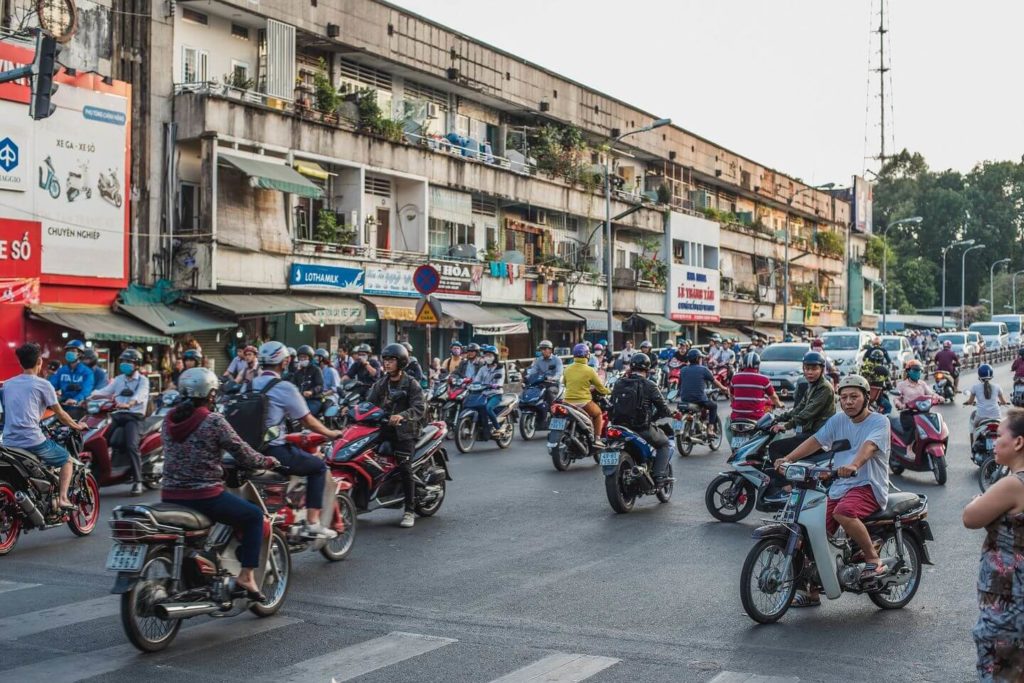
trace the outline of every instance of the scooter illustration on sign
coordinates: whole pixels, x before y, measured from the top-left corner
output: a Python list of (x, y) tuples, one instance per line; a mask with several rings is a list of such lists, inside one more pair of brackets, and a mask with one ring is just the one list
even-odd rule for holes
[(111, 168), (106, 172), (100, 173), (97, 186), (100, 196), (120, 209), (123, 201), (118, 177), (116, 169)]
[(79, 162), (78, 166), (68, 174), (66, 196), (69, 202), (73, 202), (78, 198), (80, 194), (84, 193), (86, 198), (91, 198), (92, 189), (89, 182), (88, 162)]
[(49, 156), (44, 160), (45, 168), (41, 166), (39, 169), (39, 184), (40, 188), (47, 190), (52, 199), (57, 199), (60, 195), (61, 191), (59, 183), (51, 158)]

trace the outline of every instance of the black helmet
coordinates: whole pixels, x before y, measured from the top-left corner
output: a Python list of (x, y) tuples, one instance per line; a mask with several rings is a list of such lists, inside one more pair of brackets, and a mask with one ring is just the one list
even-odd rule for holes
[(395, 359), (397, 362), (399, 370), (404, 370), (408, 364), (410, 356), (408, 351), (403, 344), (393, 343), (384, 347), (380, 354), (382, 360)]
[(699, 363), (704, 356), (704, 355), (699, 349), (693, 348), (687, 352), (686, 359), (691, 363)]
[(372, 349), (369, 345), (365, 343), (361, 343), (353, 349), (353, 353), (364, 353), (368, 354), (372, 353)]
[(884, 362), (885, 357), (885, 353), (881, 346), (873, 346), (868, 352), (868, 356), (870, 360), (877, 363), (880, 362)]
[(127, 348), (119, 355), (119, 361), (129, 362), (137, 365), (141, 365), (143, 361), (143, 356), (139, 351), (133, 348)]
[(201, 351), (194, 349), (189, 349), (184, 351), (182, 355), (182, 360), (193, 360), (198, 364), (202, 362), (203, 357)]
[(315, 356), (314, 349), (309, 345), (302, 345), (297, 348), (297, 356), (304, 355), (309, 359), (311, 359)]
[[(98, 357), (95, 350), (91, 347), (87, 347), (81, 356), (81, 360), (85, 365), (90, 366), (94, 364), (98, 361)], [(1022, 355), (1024, 355), (1024, 349), (1022, 349)]]
[(817, 365), (826, 368), (826, 359), (824, 355), (815, 351), (809, 351), (804, 356), (802, 361), (803, 365)]
[(329, 359), (330, 355), (328, 351), (322, 348), (318, 348), (315, 352), (315, 356), (325, 361)]
[(480, 345), (474, 342), (467, 345), (465, 349), (468, 352), (475, 352), (480, 353)]
[(651, 361), (649, 355), (642, 353), (635, 353), (630, 360), (630, 369), (634, 371), (649, 371), (651, 366)]
[(1024, 358), (1024, 347), (1023, 347), (1018, 350), (1018, 356)]

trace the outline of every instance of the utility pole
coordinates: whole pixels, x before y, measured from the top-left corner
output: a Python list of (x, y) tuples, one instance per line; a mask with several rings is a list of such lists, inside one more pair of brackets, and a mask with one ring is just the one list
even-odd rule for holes
[(876, 158), (879, 162), (879, 173), (884, 168), (887, 157), (886, 152), (886, 134), (885, 105), (886, 101), (885, 82), (886, 73), (890, 70), (885, 61), (885, 37), (888, 31), (885, 25), (885, 0), (880, 0), (880, 14), (878, 30), (874, 31), (879, 37), (879, 67), (873, 70), (879, 74), (880, 93), (879, 97), (880, 105), (880, 143), (879, 154)]

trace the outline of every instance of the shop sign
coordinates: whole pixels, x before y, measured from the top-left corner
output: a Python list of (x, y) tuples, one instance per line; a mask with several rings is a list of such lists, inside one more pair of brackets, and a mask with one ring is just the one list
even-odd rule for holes
[(29, 164), (27, 143), (29, 136), (27, 117), (19, 117), (5, 122), (0, 143), (0, 190), (23, 192), (29, 190), (27, 171)]
[(8, 278), (38, 277), (40, 273), (41, 252), (40, 239), (40, 222), (0, 219), (0, 274)]
[(0, 304), (39, 304), (40, 283), (39, 278), (1, 278), (0, 283)]
[(719, 283), (719, 271), (673, 264), (672, 269), (672, 291), (670, 317), (675, 322), (716, 322), (720, 320)]
[(373, 295), (417, 298), (421, 296), (416, 290), (413, 281), (413, 272), (408, 270), (401, 270), (394, 268), (383, 269), (379, 268), (366, 268), (364, 272), (363, 293), (367, 295)]
[(363, 293), (363, 281), (364, 273), (362, 269), (357, 268), (295, 263), (290, 267), (289, 284), (292, 289), (303, 289), (358, 294)]
[[(435, 293), (440, 294), (460, 296), (479, 296), (480, 290), (480, 278), (482, 274), (482, 266), (462, 263), (434, 262), (430, 264), (440, 274), (440, 281)], [(473, 268), (478, 268), (479, 272), (474, 276)]]
[(309, 312), (299, 312), (295, 314), (295, 324), (300, 325), (332, 325), (361, 326), (366, 323), (365, 305), (356, 301), (348, 301), (340, 300), (338, 303)]

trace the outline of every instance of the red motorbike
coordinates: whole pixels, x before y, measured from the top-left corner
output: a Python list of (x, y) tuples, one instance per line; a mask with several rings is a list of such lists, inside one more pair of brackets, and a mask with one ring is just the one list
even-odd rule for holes
[(947, 480), (946, 454), (948, 443), (949, 431), (940, 414), (931, 411), (932, 406), (942, 399), (921, 398), (905, 409), (913, 415), (914, 426), (912, 431), (905, 433), (899, 415), (888, 416), (891, 423), (891, 444), (890, 467), (894, 474), (899, 475), (905, 470), (932, 472), (938, 485), (944, 485)]
[[(333, 444), (327, 460), (334, 479), (348, 484), (350, 493), (358, 511), (365, 512), (380, 508), (404, 508), (404, 491), (397, 461), (388, 442), (382, 437), (382, 429), (390, 416), (381, 408), (365, 402), (355, 406), (352, 415), (353, 422)], [(436, 514), (444, 501), (447, 481), (452, 481), (448, 468), (448, 456), (443, 444), (447, 429), (445, 422), (435, 420), (422, 429), (410, 461), (415, 483), (415, 510), (418, 515), (426, 517)]]
[(676, 401), (678, 397), (680, 375), (684, 362), (673, 355), (666, 363), (668, 371), (665, 397), (668, 402)]
[[(711, 367), (715, 380), (727, 388), (731, 389), (731, 381), (734, 373), (731, 365), (727, 364), (719, 364)], [(724, 393), (716, 386), (712, 386), (708, 393), (710, 399), (716, 401), (728, 398), (728, 394)]]
[(427, 410), (428, 419), (432, 421), (442, 421), (446, 424), (448, 433), (453, 433), (456, 421), (461, 411), (461, 407), (471, 381), (469, 378), (461, 378), (455, 375), (449, 375), (445, 381), (437, 383), (429, 396)]
[[(87, 464), (100, 487), (132, 482), (132, 469), (129, 454), (122, 448), (122, 431), (114, 424), (113, 415), (115, 401), (104, 399), (86, 401), (86, 414), (83, 419), (89, 428), (84, 435), (82, 452), (78, 457)], [(163, 410), (144, 419), (140, 429), (141, 435), (140, 446), (143, 484), (147, 489), (155, 490), (160, 488), (163, 468), (163, 448), (160, 431)]]

